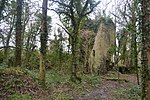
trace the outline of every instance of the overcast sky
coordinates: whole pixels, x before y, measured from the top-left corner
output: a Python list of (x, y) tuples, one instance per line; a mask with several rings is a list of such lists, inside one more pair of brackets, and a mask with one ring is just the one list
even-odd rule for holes
[[(121, 0), (101, 0), (101, 3), (98, 5), (97, 10), (98, 11), (102, 13), (104, 9), (105, 10), (107, 11), (105, 12), (108, 17), (108, 15), (112, 17), (114, 17), (110, 14), (115, 11), (115, 7), (118, 3), (118, 1), (123, 1)], [(54, 30), (58, 30), (56, 29), (60, 26), (57, 25), (57, 23), (60, 23), (58, 15), (53, 11), (48, 10), (48, 15), (51, 16), (52, 20), (52, 32), (50, 33), (54, 34)], [(36, 12), (36, 9), (39, 9), (39, 11), (42, 11), (40, 9), (42, 7), (42, 1), (44, 0), (30, 0), (34, 2), (33, 6), (34, 4), (35, 6), (36, 7), (31, 10), (34, 11), (35, 10)], [(94, 19), (94, 17), (91, 13), (90, 17)], [(54, 38), (52, 34), (50, 37), (53, 38)], [(38, 6), (36, 6), (37, 4), (40, 8), (36, 8)], [(56, 7), (55, 5), (54, 7)], [(50, 8), (52, 8), (51, 6)]]
[[(119, 0), (101, 0), (101, 3), (98, 5), (97, 10), (102, 13), (104, 9), (105, 10), (107, 11), (105, 12), (108, 17), (108, 15), (112, 17), (114, 17), (110, 14), (115, 11), (115, 5), (117, 5), (117, 1)], [(57, 27), (56, 23), (60, 23), (59, 20), (59, 18), (57, 14), (53, 11), (50, 11), (49, 9), (48, 14), (49, 15), (52, 17), (52, 22), (53, 28), (51, 29), (57, 29), (58, 25)], [(94, 15), (93, 17), (91, 13), (90, 17), (94, 19)]]

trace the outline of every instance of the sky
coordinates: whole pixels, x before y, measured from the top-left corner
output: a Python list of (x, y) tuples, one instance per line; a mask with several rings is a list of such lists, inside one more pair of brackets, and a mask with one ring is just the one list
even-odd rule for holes
[[(117, 1), (117, 0), (101, 0), (101, 3), (98, 5), (97, 10), (99, 10), (100, 12), (102, 12), (102, 10), (106, 10), (106, 15), (110, 15), (111, 16), (111, 12), (113, 12), (114, 8), (115, 8), (115, 5), (116, 4), (115, 1)], [(52, 23), (54, 26), (55, 27), (56, 23), (58, 23), (59, 22), (59, 18), (58, 15), (54, 11), (51, 11), (50, 10), (48, 11), (48, 15), (50, 15), (52, 17)], [(91, 18), (94, 19), (94, 16), (93, 15), (90, 15)], [(55, 6), (54, 6), (55, 7)], [(100, 10), (101, 10), (101, 11)]]
[[(114, 18), (114, 16), (110, 13), (115, 13), (115, 6), (116, 6), (118, 2), (117, 1), (119, 0), (101, 0), (101, 3), (98, 5), (97, 10), (97, 11), (102, 13), (104, 9), (105, 10), (106, 10), (105, 14), (107, 15), (105, 16), (111, 16), (109, 17)], [(57, 23), (61, 24), (61, 21), (60, 23), (59, 18), (57, 14), (53, 11), (48, 10), (48, 15), (52, 17), (52, 27), (53, 25), (52, 29), (53, 31), (59, 27), (57, 24)], [(94, 19), (94, 15), (90, 14), (90, 16), (93, 20)], [(55, 4), (53, 7), (49, 7), (51, 8), (56, 7)]]
[[(118, 5), (118, 1), (120, 0), (101, 0), (101, 3), (98, 5), (97, 10), (97, 11), (102, 13), (104, 9), (105, 10), (107, 11), (105, 12), (108, 17), (109, 14), (109, 16), (113, 18), (113, 17), (111, 13), (113, 12), (114, 14), (116, 5)], [(56, 24), (58, 23), (61, 24), (61, 21), (60, 23), (59, 18), (57, 14), (53, 11), (48, 10), (48, 15), (51, 16), (52, 20), (52, 30), (51, 34), (53, 34), (49, 37), (52, 39), (54, 39), (54, 35), (53, 37), (54, 32), (57, 32), (57, 28), (60, 27)], [(35, 11), (34, 10), (36, 11), (38, 9), (40, 11), (42, 10), (40, 10), (42, 6), (42, 0), (30, 0), (34, 2), (36, 2), (32, 5), (38, 5), (39, 7), (40, 8), (35, 8), (37, 7), (35, 6), (36, 7), (31, 10)], [(90, 16), (93, 20), (94, 19), (94, 15), (90, 14)], [(57, 6), (55, 5), (53, 7), (51, 6), (48, 8), (52, 8)]]

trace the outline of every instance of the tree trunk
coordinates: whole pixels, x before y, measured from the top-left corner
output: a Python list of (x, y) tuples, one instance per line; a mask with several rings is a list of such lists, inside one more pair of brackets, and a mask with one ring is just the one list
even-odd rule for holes
[(21, 40), (22, 32), (22, 24), (21, 20), (22, 14), (22, 4), (23, 0), (17, 0), (17, 10), (16, 8), (17, 12), (17, 16), (16, 27), (16, 45), (15, 58), (15, 66), (18, 67), (16, 66), (21, 66), (21, 49), (22, 45), (21, 47), (22, 43), (22, 38)]
[(8, 62), (8, 52), (9, 44), (11, 36), (12, 31), (13, 29), (13, 25), (10, 29), (10, 31), (8, 33), (6, 41), (6, 48), (4, 49), (5, 61), (7, 64)]
[(139, 77), (138, 64), (138, 57), (137, 44), (136, 39), (136, 35), (135, 33), (134, 40), (134, 67), (136, 71), (137, 81), (138, 86), (140, 84), (139, 81)]
[(150, 15), (149, 11), (150, 7), (150, 0), (142, 0), (141, 4), (142, 14), (142, 91), (141, 98), (142, 100), (146, 100), (146, 99), (150, 100), (150, 83), (148, 79), (149, 77), (148, 68), (150, 68), (150, 49), (149, 51), (150, 42), (149, 37), (150, 39)]
[[(11, 65), (7, 63), (9, 63), (8, 60), (8, 54), (9, 50), (8, 52), (9, 47), (10, 39), (12, 35), (12, 32), (14, 27), (15, 19), (15, 15), (13, 15), (12, 22), (11, 24), (13, 25), (10, 25), (10, 29), (7, 35), (6, 42), (6, 48), (4, 48), (5, 62), (9, 65)], [(11, 66), (13, 66), (12, 64)]]
[(42, 26), (40, 39), (41, 43), (40, 54), (40, 69), (39, 67), (40, 71), (40, 77), (39, 78), (42, 85), (45, 86), (45, 76), (46, 72), (45, 63), (46, 58), (47, 44), (48, 33), (47, 26), (47, 8), (48, 0), (43, 0), (42, 9), (42, 23), (41, 21)]
[[(139, 86), (139, 77), (138, 64), (138, 57), (137, 44), (137, 37), (136, 24), (136, 19), (134, 15), (133, 17), (133, 21), (132, 19), (133, 24), (133, 28), (132, 39), (133, 45), (132, 43), (133, 47), (133, 68), (136, 72), (137, 78), (137, 83)], [(132, 49), (132, 48), (131, 47), (131, 49)]]
[(72, 72), (71, 76), (71, 80), (76, 83), (77, 83), (77, 81), (81, 82), (81, 78), (77, 76), (77, 68), (79, 64), (79, 33), (78, 32), (79, 28), (79, 24), (78, 27), (77, 25), (75, 29), (74, 27), (74, 32), (73, 33), (71, 45), (72, 47), (72, 63), (71, 72)]

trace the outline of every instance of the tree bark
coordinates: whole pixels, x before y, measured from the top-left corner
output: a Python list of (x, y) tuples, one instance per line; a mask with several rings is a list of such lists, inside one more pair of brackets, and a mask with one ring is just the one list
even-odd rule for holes
[(45, 64), (46, 58), (47, 44), (48, 33), (47, 26), (47, 8), (48, 0), (43, 0), (42, 9), (42, 23), (41, 21), (42, 26), (40, 40), (41, 44), (40, 53), (40, 69), (39, 67), (40, 71), (40, 81), (43, 86), (45, 86), (45, 77), (46, 71)]
[(75, 29), (74, 27), (74, 30), (71, 44), (72, 48), (72, 65), (71, 69), (72, 75), (71, 76), (71, 80), (76, 83), (77, 81), (81, 82), (81, 78), (77, 77), (77, 68), (79, 63), (78, 59), (79, 61), (79, 45), (78, 41), (79, 37), (78, 31), (79, 29), (77, 25)]
[(142, 24), (141, 22), (142, 26), (142, 92), (141, 99), (144, 100), (148, 100), (146, 99), (150, 100), (150, 83), (148, 79), (149, 79), (149, 75), (148, 68), (150, 68), (150, 49), (149, 51), (150, 42), (149, 37), (150, 39), (150, 0), (142, 0), (141, 4), (142, 14)]
[(18, 67), (16, 66), (21, 66), (21, 51), (22, 53), (21, 49), (22, 45), (21, 47), (22, 43), (22, 38), (21, 40), (22, 32), (22, 24), (21, 20), (22, 16), (22, 6), (23, 0), (17, 0), (17, 10), (16, 8), (17, 12), (16, 29), (16, 44), (15, 59), (15, 66)]

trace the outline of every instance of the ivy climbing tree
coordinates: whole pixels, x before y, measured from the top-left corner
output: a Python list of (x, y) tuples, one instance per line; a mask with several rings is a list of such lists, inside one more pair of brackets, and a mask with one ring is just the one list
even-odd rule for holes
[(81, 78), (77, 77), (77, 69), (79, 61), (79, 50), (80, 44), (79, 40), (80, 35), (79, 30), (80, 30), (80, 26), (84, 18), (88, 15), (93, 12), (94, 8), (101, 2), (99, 0), (98, 2), (91, 0), (51, 0), (54, 2), (58, 4), (58, 8), (54, 9), (51, 10), (54, 10), (60, 17), (60, 19), (63, 24), (63, 26), (60, 26), (67, 32), (69, 36), (69, 43), (71, 47), (72, 57), (71, 75), (71, 80), (74, 82), (81, 82)]
[(16, 27), (16, 36), (15, 34), (16, 38), (16, 44), (15, 59), (15, 66), (18, 67), (16, 66), (21, 66), (21, 56), (22, 42), (22, 37), (21, 39), (22, 35), (22, 6), (23, 0), (17, 0), (17, 6), (16, 10), (17, 12)]
[(42, 8), (42, 12), (41, 27), (41, 33), (40, 40), (41, 44), (40, 51), (40, 78), (39, 78), (42, 85), (45, 86), (45, 81), (46, 67), (45, 69), (46, 63), (46, 59), (47, 45), (48, 32), (47, 27), (47, 10), (48, 0), (43, 0)]
[(142, 12), (141, 18), (142, 22), (141, 23), (142, 39), (142, 91), (141, 100), (149, 100), (150, 98), (150, 86), (149, 81), (148, 83), (149, 75), (148, 68), (150, 68), (150, 49), (149, 51), (150, 41), (149, 39), (150, 35), (150, 9), (149, 11), (150, 7), (150, 0), (142, 0), (141, 3), (141, 14)]

